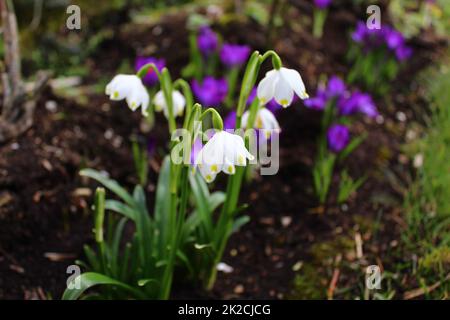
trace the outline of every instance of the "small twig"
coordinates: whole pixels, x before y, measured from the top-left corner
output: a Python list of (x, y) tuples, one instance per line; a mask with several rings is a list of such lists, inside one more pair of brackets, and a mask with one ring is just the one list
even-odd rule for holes
[(338, 278), (339, 280), (340, 271), (339, 267), (338, 267), (342, 258), (342, 254), (338, 254), (335, 259), (335, 268), (333, 272), (332, 279), (331, 279), (329, 287), (327, 291), (327, 296), (328, 300), (332, 300), (334, 295), (334, 291), (336, 290), (337, 286)]
[(354, 237), (356, 249), (356, 256), (359, 260), (360, 259), (363, 257), (363, 247), (361, 234), (358, 232), (356, 232)]
[(434, 290), (438, 288), (441, 284), (446, 282), (446, 281), (450, 280), (450, 272), (445, 278), (444, 280), (440, 281), (437, 282), (430, 286), (423, 288), (418, 288), (404, 293), (404, 299), (407, 300), (413, 299), (429, 293)]

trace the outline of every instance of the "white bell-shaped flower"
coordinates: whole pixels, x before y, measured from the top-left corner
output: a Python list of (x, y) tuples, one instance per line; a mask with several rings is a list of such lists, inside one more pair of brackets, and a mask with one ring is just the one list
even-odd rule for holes
[(141, 105), (142, 114), (146, 117), (150, 99), (148, 93), (140, 78), (135, 75), (130, 75), (120, 74), (116, 75), (106, 87), (105, 92), (109, 96), (111, 100), (119, 100), (126, 99), (128, 105), (131, 110), (134, 111)]
[[(281, 129), (277, 120), (274, 114), (266, 108), (263, 108), (258, 111), (256, 115), (254, 127), (257, 129), (263, 130), (266, 138), (269, 139), (271, 135), (274, 131), (278, 133)], [(242, 124), (244, 128), (247, 128), (248, 120), (250, 113), (251, 112), (247, 111), (242, 115)]]
[(294, 93), (302, 99), (306, 99), (309, 97), (306, 91), (305, 86), (300, 75), (300, 73), (295, 70), (282, 67), (278, 70), (275, 69), (268, 72), (258, 85), (257, 90), (257, 96), (261, 103), (264, 104), (275, 98), (275, 101), (284, 107), (288, 107), (292, 102)]
[[(174, 108), (173, 113), (175, 117), (177, 116), (181, 116), (183, 113), (185, 106), (186, 102), (185, 98), (179, 91), (175, 90), (172, 92), (173, 110)], [(159, 112), (163, 110), (166, 117), (167, 119), (169, 115), (168, 105), (167, 107), (167, 105), (164, 94), (162, 90), (161, 90), (155, 95), (154, 100), (155, 110)]]
[(218, 173), (221, 171), (227, 174), (235, 174), (235, 165), (244, 166), (247, 164), (247, 159), (251, 160), (255, 159), (248, 151), (245, 146), (243, 138), (238, 135), (229, 133), (225, 131), (219, 131), (209, 140), (199, 152), (195, 160), (195, 164), (199, 169), (202, 176), (208, 183), (213, 181)]

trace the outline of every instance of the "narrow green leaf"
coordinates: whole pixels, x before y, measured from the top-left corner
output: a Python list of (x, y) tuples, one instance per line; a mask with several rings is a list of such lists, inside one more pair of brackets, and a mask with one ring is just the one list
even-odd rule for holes
[(99, 182), (118, 196), (123, 199), (126, 203), (132, 207), (135, 205), (134, 201), (131, 195), (122, 187), (118, 183), (118, 182), (107, 177), (103, 174), (95, 170), (91, 169), (84, 169), (80, 171), (80, 175), (88, 177), (93, 179)]
[(245, 215), (238, 218), (234, 221), (232, 229), (232, 233), (236, 232), (244, 225), (250, 221), (250, 217), (247, 215)]
[(136, 212), (132, 208), (125, 204), (119, 201), (115, 200), (106, 200), (105, 203), (105, 209), (113, 211), (123, 215), (124, 216), (134, 221), (136, 220)]
[(79, 287), (71, 289), (67, 288), (63, 293), (62, 300), (75, 300), (79, 298), (86, 290), (94, 286), (101, 285), (114, 285), (122, 288), (130, 292), (134, 296), (140, 298), (145, 298), (141, 292), (130, 286), (126, 284), (111, 278), (99, 273), (92, 272), (88, 272), (80, 275), (73, 280), (73, 285), (79, 284)]

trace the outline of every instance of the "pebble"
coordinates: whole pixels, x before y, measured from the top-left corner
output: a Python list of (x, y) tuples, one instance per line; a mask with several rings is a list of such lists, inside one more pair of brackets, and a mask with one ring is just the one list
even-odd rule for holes
[(227, 264), (223, 262), (219, 262), (216, 267), (218, 271), (220, 271), (226, 273), (232, 273), (234, 270), (234, 268)]
[(424, 157), (423, 154), (419, 153), (414, 156), (413, 165), (415, 168), (419, 168), (423, 166)]
[(51, 111), (49, 112), (55, 113), (57, 110), (57, 105), (56, 101), (52, 100), (48, 100), (47, 102), (46, 100), (45, 106), (46, 110)]
[(405, 122), (407, 119), (406, 114), (404, 112), (400, 111), (396, 113), (396, 117), (398, 121), (403, 122)]
[(291, 224), (292, 220), (292, 217), (288, 216), (283, 216), (281, 219), (281, 223), (283, 227), (287, 227)]
[(238, 284), (234, 289), (234, 293), (236, 294), (240, 294), (244, 293), (245, 289), (243, 285), (242, 284)]
[(303, 266), (303, 262), (301, 261), (296, 262), (292, 267), (292, 270), (295, 272), (299, 271), (302, 267)]

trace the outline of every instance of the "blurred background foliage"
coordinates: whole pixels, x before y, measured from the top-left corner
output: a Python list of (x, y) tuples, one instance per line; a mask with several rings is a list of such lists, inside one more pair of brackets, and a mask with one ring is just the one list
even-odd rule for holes
[(438, 35), (446, 36), (450, 34), (450, 4), (448, 0), (421, 1), (413, 0), (391, 0), (389, 4), (389, 13), (391, 14), (395, 27), (408, 37), (417, 36), (420, 32), (422, 30), (432, 26)]

